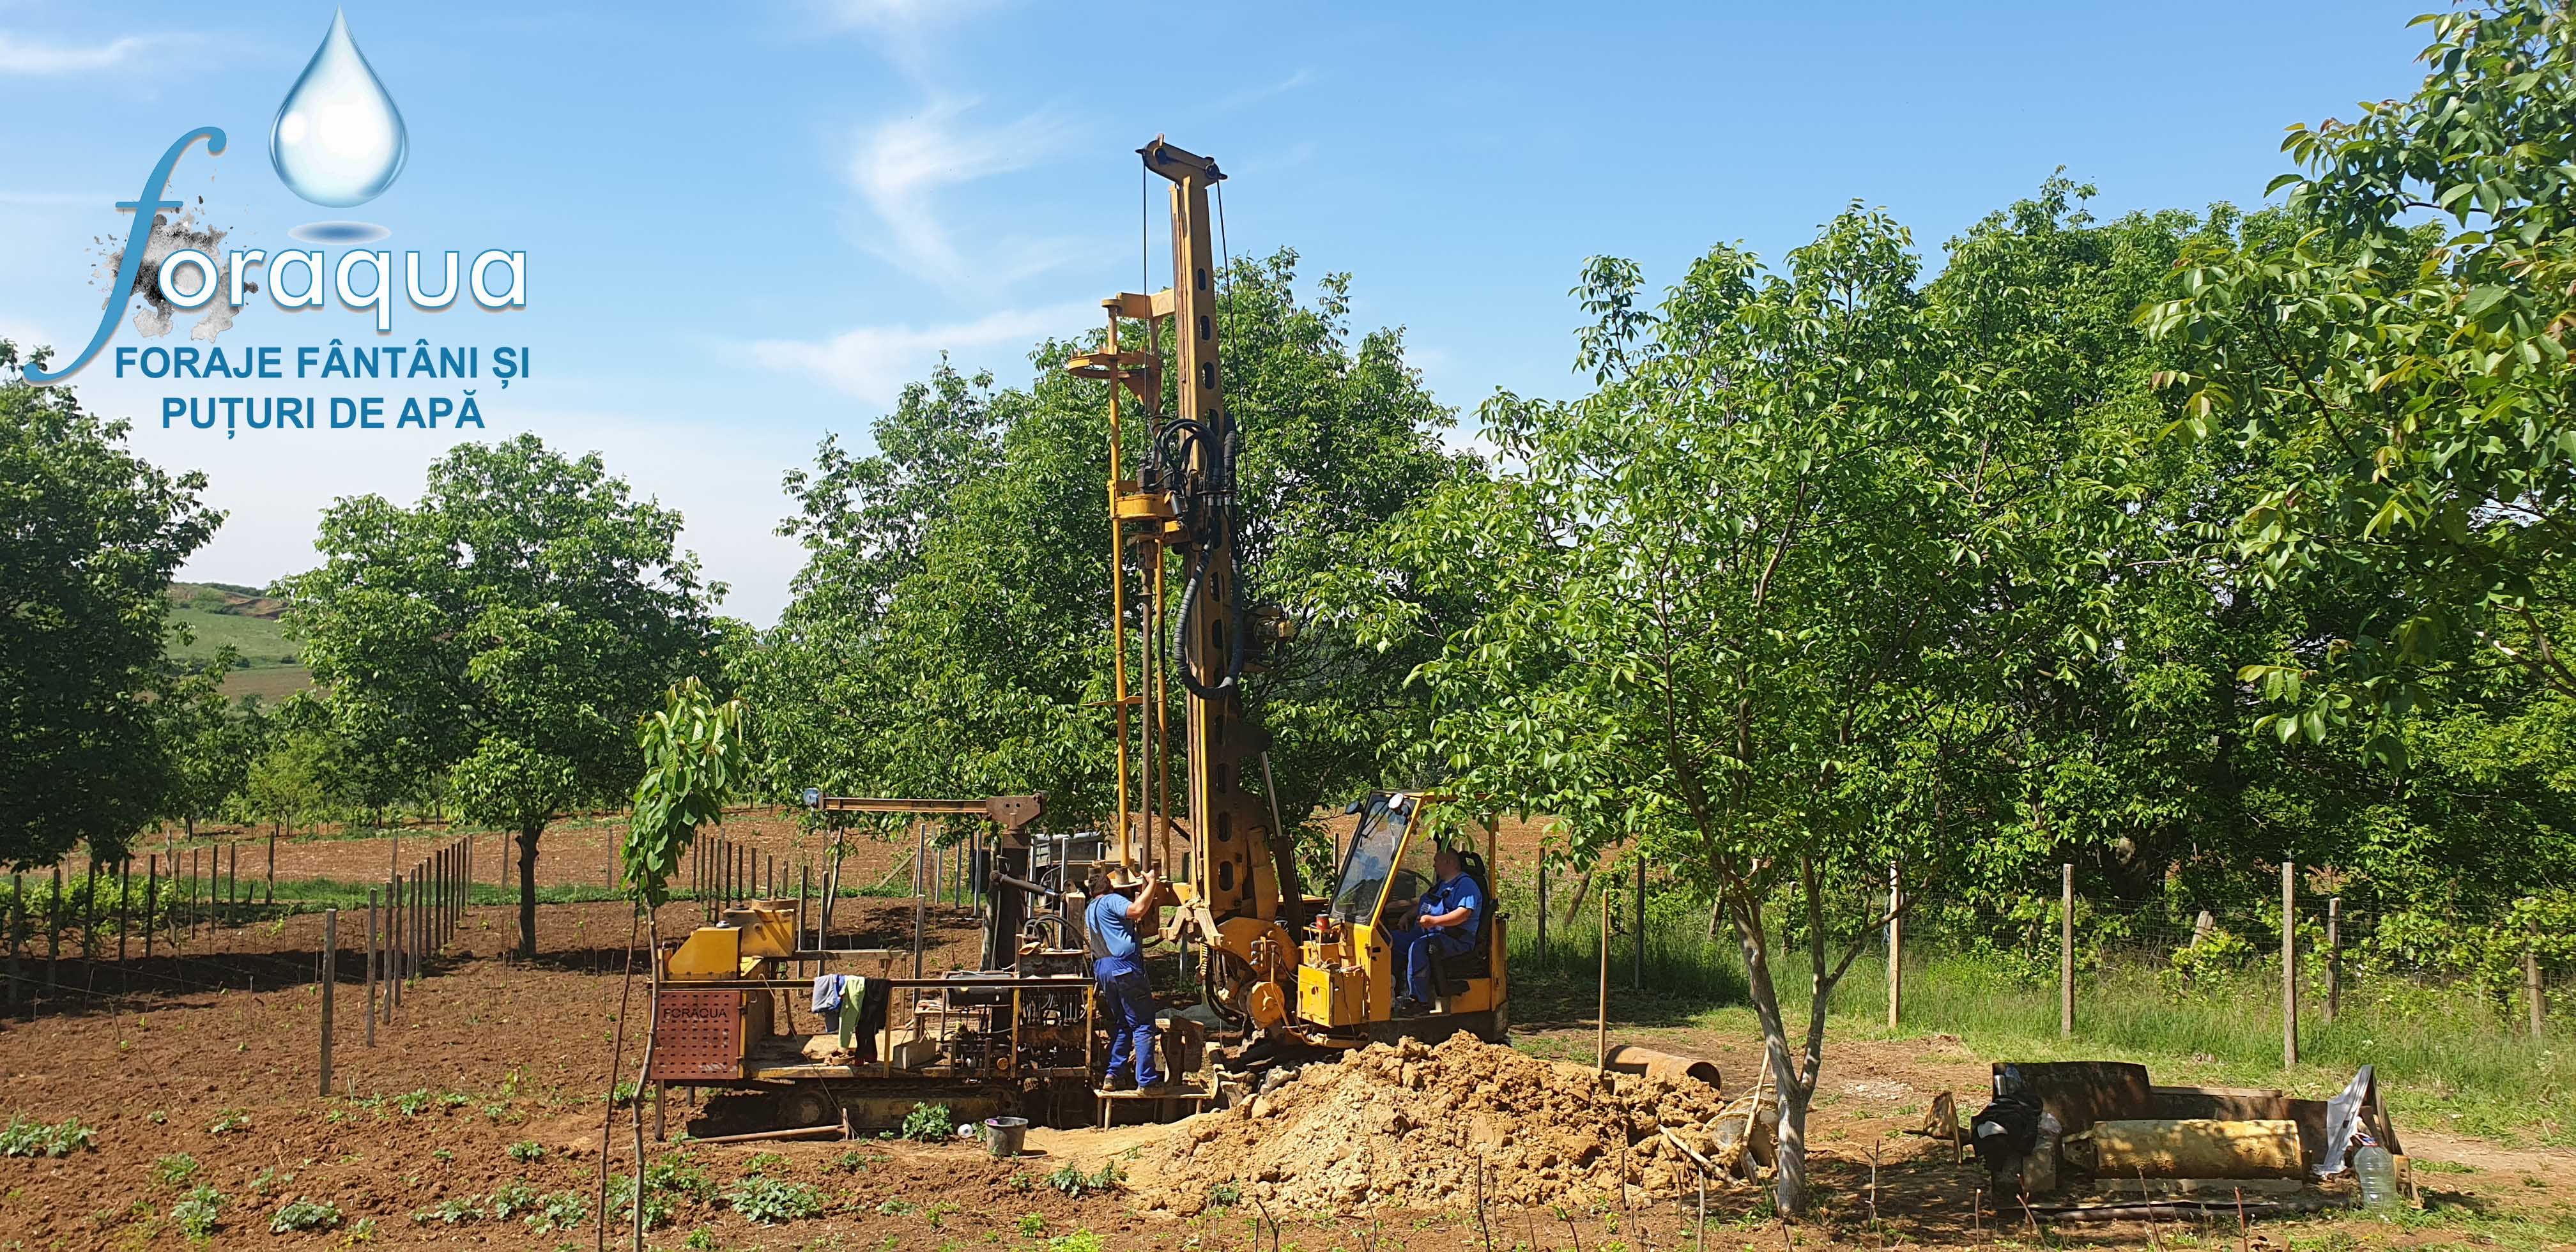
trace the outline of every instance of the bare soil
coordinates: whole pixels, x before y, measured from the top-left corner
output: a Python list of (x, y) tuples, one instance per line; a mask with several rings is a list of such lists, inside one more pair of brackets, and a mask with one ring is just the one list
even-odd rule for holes
[[(97, 995), (66, 995), (30, 1021), (0, 1020), (0, 1118), (76, 1119), (97, 1131), (96, 1147), (59, 1158), (0, 1158), (0, 1248), (188, 1247), (170, 1214), (188, 1186), (208, 1184), (230, 1197), (210, 1246), (339, 1246), (365, 1221), (377, 1246), (592, 1247), (596, 1214), (570, 1232), (538, 1233), (515, 1216), (442, 1220), (439, 1206), (481, 1207), (508, 1185), (595, 1199), (601, 1170), (602, 1092), (641, 1058), (642, 985), (624, 985), (630, 911), (609, 902), (541, 908), (539, 958), (511, 961), (515, 910), (479, 907), (366, 1046), (361, 922), (341, 916), (333, 1095), (319, 1094), (321, 918), (303, 914), (92, 965), (67, 959), (61, 977)], [(721, 1248), (1045, 1248), (1048, 1239), (1088, 1228), (1113, 1249), (1329, 1248), (1382, 1250), (1684, 1248), (1699, 1221), (1696, 1195), (1669, 1169), (1612, 1165), (1565, 1137), (1622, 1112), (1577, 1099), (1547, 1060), (1588, 1068), (1596, 1039), (1587, 1006), (1531, 988), (1510, 1056), (1463, 1066), (1449, 1081), (1406, 1087), (1403, 1056), (1362, 1078), (1342, 1101), (1272, 1109), (1261, 1123), (1223, 1112), (1169, 1126), (1035, 1132), (1023, 1160), (995, 1163), (970, 1144), (797, 1142), (760, 1145), (645, 1144), (650, 1160), (677, 1153), (721, 1193), (755, 1169), (818, 1189), (823, 1215), (776, 1226), (755, 1226), (719, 1200), (684, 1197), (650, 1244), (673, 1249), (700, 1229)], [(2204, 1246), (2546, 1246), (2576, 1223), (2576, 1152), (2515, 1149), (2399, 1125), (2425, 1191), (2450, 1205), (2442, 1221), (2397, 1227), (2348, 1215), (2269, 1223), (2065, 1225), (2034, 1237), (2024, 1214), (1998, 1210), (1974, 1161), (1953, 1163), (1949, 1145), (1911, 1134), (1933, 1094), (1947, 1089), (1973, 1110), (1994, 1058), (1940, 1037), (1833, 1042), (1810, 1132), (1819, 1211), (1784, 1229), (1754, 1185), (1712, 1183), (1706, 1205), (1711, 1245), (1768, 1249), (2058, 1243), (2165, 1249), (2187, 1234)], [(1716, 1060), (1731, 1095), (1749, 1088), (1759, 1057), (1756, 1038), (1697, 1026), (1652, 998), (1613, 996), (1613, 1037)], [(570, 883), (602, 871), (616, 823), (562, 822), (541, 843), (540, 881)], [(280, 844), (281, 871), (348, 878), (383, 873), (387, 840), (317, 839)], [(893, 948), (910, 943), (911, 903), (861, 899), (842, 905), (841, 942)], [(964, 912), (934, 909), (927, 965), (971, 964), (976, 928)], [(1496, 1162), (1518, 1152), (1518, 1173), (1491, 1165), (1481, 1210), (1458, 1153), (1419, 1129), (1459, 1126)], [(270, 1234), (271, 1215), (296, 1196), (338, 1205), (344, 1225), (331, 1233)], [(751, 814), (728, 820), (722, 833), (766, 850), (805, 851), (788, 816)], [(1047, 1179), (1113, 1165), (1126, 1177), (1110, 1194), (1065, 1195)], [(635, 1127), (619, 1119), (604, 1158), (611, 1172), (631, 1170)], [(1540, 838), (1535, 825), (1506, 823), (1502, 859), (1523, 860)], [(703, 1105), (672, 1106), (673, 1131), (715, 1129)], [(909, 848), (869, 844), (874, 871), (867, 881), (908, 860)], [(184, 1153), (197, 1167), (183, 1185), (163, 1180), (160, 1162)], [(1680, 1122), (1706, 1098), (1654, 1092)], [(663, 909), (663, 934), (696, 922), (695, 905)], [(1599, 1185), (1603, 1169), (1632, 1173), (1634, 1188)], [(795, 996), (783, 997), (799, 1029), (815, 1028)]]

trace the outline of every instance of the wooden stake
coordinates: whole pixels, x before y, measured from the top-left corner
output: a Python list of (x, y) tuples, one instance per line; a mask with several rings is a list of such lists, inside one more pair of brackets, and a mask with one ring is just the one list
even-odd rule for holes
[(1596, 1079), (1606, 1074), (1607, 997), (1611, 924), (1611, 891), (1605, 887), (1600, 896), (1599, 977), (1597, 1046), (1596, 1051)]
[(2298, 1064), (2298, 1031), (2297, 961), (2295, 927), (2295, 863), (2285, 859), (2281, 866), (2282, 989), (2283, 1069), (2290, 1069)]
[(375, 1028), (377, 1004), (378, 923), (378, 891), (371, 888), (368, 894), (367, 935), (367, 952), (365, 966), (366, 1022), (364, 1034), (364, 1047), (372, 1048), (375, 1044)]
[(2339, 915), (2340, 911), (2340, 896), (2329, 898), (2325, 933), (2326, 993), (2324, 1019), (2329, 1025), (2334, 1022), (2339, 1011), (2340, 985)]
[(332, 1091), (332, 1056), (334, 1028), (334, 996), (336, 981), (336, 908), (326, 908), (324, 912), (324, 933), (321, 972), (320, 1094), (327, 1097)]
[(1899, 863), (1891, 860), (1888, 871), (1889, 915), (1886, 934), (1887, 950), (1887, 1026), (1892, 1032), (1899, 1027), (1902, 992), (1902, 977), (1903, 899)]
[(2075, 1002), (2074, 979), (2074, 867), (2070, 862), (2061, 865), (2061, 945), (2060, 978), (2061, 1037), (2071, 1038), (2074, 1030)]
[(2538, 930), (2535, 924), (2529, 937), (2523, 958), (2530, 1036), (2537, 1042), (2545, 1036), (2545, 985), (2537, 958)]

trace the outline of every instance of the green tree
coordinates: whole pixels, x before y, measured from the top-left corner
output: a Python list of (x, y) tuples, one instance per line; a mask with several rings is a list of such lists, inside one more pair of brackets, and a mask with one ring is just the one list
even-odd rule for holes
[(253, 820), (264, 821), (291, 834), (301, 825), (322, 816), (332, 801), (332, 743), (320, 729), (304, 724), (309, 719), (293, 707), (283, 706), (271, 716), (270, 733), (257, 757), (249, 764), (239, 796), (239, 808)]
[(2187, 399), (2178, 425), (2195, 435), (2260, 449), (2290, 471), (2244, 510), (2233, 536), (2258, 588), (2375, 584), (2386, 592), (2325, 637), (2288, 649), (2249, 671), (2280, 709), (2268, 728), (2278, 737), (2323, 741), (2334, 723), (2358, 724), (2380, 755), (2403, 750), (2399, 721), (2428, 695), (2427, 673), (2450, 665), (2507, 663), (2561, 695), (2576, 695), (2576, 673), (2565, 661), (2576, 537), (2576, 432), (2565, 330), (2576, 322), (2575, 174), (2576, 46), (2559, 0), (2504, 0), (2418, 20), (2432, 31), (2423, 86), (2412, 98), (2364, 105), (2357, 119), (2293, 127), (2283, 148), (2304, 170), (2277, 178), (2296, 236), (2211, 240), (2184, 260), (2170, 296), (2144, 317), (2180, 358), (2168, 381)]
[(160, 810), (169, 778), (169, 751), (154, 725), (149, 693), (161, 673), (169, 580), (181, 562), (210, 539), (222, 516), (201, 504), (202, 474), (168, 475), (125, 450), (126, 425), (86, 414), (69, 388), (32, 386), (21, 378), (19, 348), (0, 339), (0, 862), (24, 866), (50, 863), (83, 842), (95, 857), (119, 858), (131, 836)]
[[(1111, 809), (1111, 724), (1103, 708), (1111, 673), (1105, 386), (1061, 374), (1064, 359), (1097, 344), (1093, 335), (1038, 346), (1029, 384), (1005, 389), (942, 367), (875, 426), (875, 453), (858, 459), (827, 441), (812, 472), (788, 476), (799, 511), (781, 529), (806, 543), (809, 558), (779, 626), (731, 656), (742, 690), (756, 710), (765, 788), (782, 795), (807, 785), (880, 794), (969, 795), (1046, 790), (1051, 814), (1084, 821)], [(1272, 734), (1279, 809), (1293, 825), (1320, 800), (1381, 783), (1412, 758), (1421, 704), (1401, 683), (1417, 655), (1358, 645), (1352, 621), (1322, 614), (1322, 586), (1369, 561), (1385, 521), (1448, 474), (1459, 459), (1440, 443), (1451, 420), (1404, 359), (1400, 332), (1351, 333), (1345, 276), (1327, 276), (1307, 301), (1298, 296), (1293, 252), (1230, 269), (1221, 296), (1229, 404), (1245, 432), (1239, 470), (1248, 597), (1289, 607), (1310, 621), (1284, 665), (1253, 680), (1252, 694)], [(1128, 408), (1126, 466), (1141, 464), (1146, 425)]]
[[(1742, 251), (1714, 249), (1653, 309), (1640, 305), (1641, 274), (1628, 262), (1596, 258), (1577, 292), (1593, 319), (1579, 358), (1599, 389), (1572, 404), (1498, 396), (1483, 412), (1503, 472), (1459, 479), (1410, 516), (1393, 560), (1423, 586), (1479, 600), (1474, 617), (1446, 621), (1403, 599), (1376, 619), (1391, 642), (1429, 633), (1443, 650), (1415, 673), (1436, 700), (1431, 757), (1476, 804), (1558, 815), (1580, 862), (1646, 854), (1711, 892), (1736, 937), (1783, 1104), (1777, 1204), (1805, 1210), (1805, 1119), (1820, 1076), (1828, 995), (1885, 919), (1848, 903), (1896, 863), (1919, 891), (1986, 855), (2011, 803), (1986, 780), (2013, 777), (2027, 756), (2026, 708), (2050, 682), (2104, 653), (2096, 576), (2078, 559), (2091, 519), (2116, 515), (2089, 474), (2089, 403), (2049, 389), (2073, 349), (2012, 319), (1980, 321), (1921, 288), (1905, 231), (1855, 207), (1772, 276)], [(1781, 976), (1796, 968), (1807, 999), (1804, 1030), (1791, 1036)]]
[(447, 775), (463, 819), (517, 832), (521, 891), (519, 951), (535, 954), (535, 867), (540, 835), (555, 812), (576, 802), (615, 795), (631, 777), (631, 727), (672, 681), (710, 663), (718, 631), (710, 610), (724, 588), (701, 583), (696, 557), (677, 549), (680, 514), (632, 495), (596, 454), (571, 459), (523, 435), (506, 443), (459, 446), (430, 467), (424, 496), (409, 508), (370, 495), (343, 500), (325, 513), (317, 543), (326, 563), (279, 585), (289, 600), (287, 620), (330, 707), (334, 731), (360, 757), (385, 764), (366, 776), (383, 781), (370, 800), (414, 792), (433, 773)]
[(226, 645), (205, 667), (184, 673), (173, 668), (156, 692), (152, 714), (168, 755), (170, 771), (157, 816), (179, 821), (187, 837), (193, 839), (196, 823), (219, 815), (243, 789), (253, 762), (260, 754), (264, 727), (256, 696), (245, 696), (237, 703), (223, 695), (224, 680), (239, 662), (237, 651)]

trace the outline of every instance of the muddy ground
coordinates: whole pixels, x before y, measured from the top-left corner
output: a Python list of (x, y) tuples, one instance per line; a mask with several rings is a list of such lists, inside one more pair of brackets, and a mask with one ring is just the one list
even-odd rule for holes
[[(630, 912), (619, 903), (543, 907), (537, 960), (510, 960), (515, 911), (478, 907), (367, 1046), (358, 923), (344, 914), (332, 1096), (319, 1093), (320, 917), (305, 915), (205, 935), (125, 964), (66, 962), (61, 977), (97, 995), (66, 995), (27, 1021), (0, 1021), (0, 1118), (75, 1119), (96, 1131), (95, 1147), (58, 1158), (0, 1158), (0, 1249), (190, 1247), (172, 1212), (190, 1186), (209, 1185), (226, 1196), (210, 1246), (593, 1247), (597, 1215), (566, 1231), (533, 1229), (522, 1211), (496, 1217), (491, 1197), (518, 1187), (595, 1207), (602, 1152), (601, 1093), (637, 1062), (641, 1043), (618, 1020), (642, 1021), (641, 980), (622, 1007)], [(1169, 1127), (1122, 1127), (1112, 1131), (1037, 1131), (1026, 1159), (994, 1163), (972, 1145), (885, 1141), (646, 1146), (650, 1160), (678, 1159), (718, 1195), (755, 1171), (817, 1189), (824, 1214), (760, 1227), (715, 1199), (682, 1198), (652, 1247), (903, 1249), (1036, 1248), (1086, 1229), (1110, 1249), (1514, 1249), (1629, 1252), (1690, 1247), (1697, 1197), (1650, 1197), (1581, 1211), (1508, 1203), (1374, 1214), (1269, 1211), (1252, 1195), (1187, 1216), (1140, 1209)], [(1948, 1089), (1973, 1109), (1993, 1058), (1939, 1036), (1833, 1043), (1812, 1124), (1819, 1211), (1784, 1228), (1753, 1186), (1713, 1187), (1707, 1204), (1708, 1247), (1765, 1249), (2062, 1244), (2295, 1248), (2576, 1245), (2576, 1152), (2514, 1149), (2400, 1125), (2437, 1213), (2391, 1223), (2345, 1216), (2262, 1223), (2241, 1234), (2232, 1220), (2029, 1229), (2027, 1217), (1976, 1204), (1985, 1176), (1913, 1133), (1932, 1094)], [(1697, 1026), (1673, 1003), (1613, 995), (1611, 1038), (1713, 1057), (1736, 1090), (1757, 1070), (1757, 1040)], [(1590, 989), (1533, 984), (1517, 992), (1515, 1047), (1581, 1064), (1593, 1057)], [(385, 840), (320, 839), (281, 844), (281, 871), (354, 878), (381, 872)], [(540, 881), (582, 882), (616, 827), (589, 821), (549, 831)], [(841, 943), (908, 945), (911, 903), (868, 899), (844, 906)], [(970, 915), (934, 911), (929, 967), (968, 962), (976, 935)], [(297, 1197), (336, 1204), (342, 1224), (328, 1232), (271, 1234), (272, 1216)], [(782, 853), (800, 848), (791, 820), (770, 816), (730, 820), (724, 833)], [(1113, 1163), (1126, 1177), (1106, 1194), (1066, 1195), (1047, 1181), (1067, 1166), (1093, 1177)], [(612, 1172), (631, 1168), (634, 1127), (620, 1120), (606, 1150)], [(711, 1129), (702, 1109), (674, 1102), (673, 1130)], [(663, 911), (666, 935), (696, 921), (693, 904)], [(1536, 839), (1524, 826), (1504, 833), (1505, 860)], [(901, 849), (877, 844), (876, 874), (897, 864)]]

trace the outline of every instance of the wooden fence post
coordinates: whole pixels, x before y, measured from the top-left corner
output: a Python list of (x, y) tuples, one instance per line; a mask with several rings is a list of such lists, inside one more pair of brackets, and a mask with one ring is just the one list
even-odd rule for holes
[(366, 1021), (363, 1045), (371, 1049), (375, 1044), (375, 1027), (377, 1007), (378, 909), (378, 890), (370, 888), (368, 895), (367, 930), (365, 968), (365, 995)]
[(336, 936), (336, 906), (324, 909), (324, 932), (321, 975), (320, 1094), (327, 1097), (332, 1091), (332, 1060), (337, 947)]
[(60, 917), (63, 894), (63, 877), (61, 867), (58, 861), (52, 869), (52, 893), (47, 912), (48, 950), (47, 998), (59, 997)]
[(1641, 848), (1636, 871), (1636, 887), (1633, 914), (1635, 937), (1633, 947), (1633, 962), (1632, 979), (1635, 989), (1642, 991), (1645, 985), (1646, 948), (1645, 897), (1647, 867), (1645, 857)]
[(2061, 863), (2061, 906), (2060, 1013), (2061, 1037), (2071, 1038), (2074, 1031), (2075, 1006), (2074, 971), (2074, 866), (2070, 863)]
[(1605, 881), (1600, 893), (1599, 954), (1599, 984), (1596, 1059), (1596, 1079), (1606, 1074), (1607, 997), (1609, 962), (1609, 940), (1611, 932), (1611, 897), (1615, 893), (1609, 885), (1617, 880), (1613, 878)]
[(7, 958), (8, 1008), (13, 1015), (28, 998), (23, 989), (20, 954), (22, 925), (25, 914), (25, 889), (23, 872), (12, 875), (12, 895), (9, 909), (0, 922), (6, 925)]
[(142, 927), (145, 938), (145, 958), (148, 962), (153, 956), (155, 943), (155, 929), (158, 887), (158, 870), (160, 863), (160, 853), (148, 854), (147, 865), (147, 882)]
[(1900, 1026), (1902, 989), (1903, 896), (1899, 863), (1891, 860), (1888, 871), (1889, 915), (1886, 934), (1887, 952), (1887, 1027), (1892, 1031)]
[(2281, 867), (2282, 987), (2283, 1069), (2294, 1067), (2298, 1059), (2297, 1014), (2297, 963), (2295, 925), (2295, 862), (2285, 859)]
[(2329, 1024), (2334, 1023), (2339, 1011), (2340, 985), (2340, 957), (2339, 932), (2340, 896), (2329, 897), (2326, 915), (2325, 940), (2325, 990), (2324, 1021)]
[(394, 1009), (400, 1006), (407, 972), (404, 960), (408, 946), (403, 928), (408, 918), (405, 902), (403, 876), (398, 873), (391, 876), (388, 891), (388, 963), (387, 1022), (391, 1021)]
[(2537, 958), (2539, 934), (2535, 923), (2528, 939), (2524, 956), (2524, 969), (2530, 1033), (2534, 1041), (2542, 1040), (2545, 1033), (2545, 985)]
[(1538, 861), (1536, 876), (1536, 891), (1537, 913), (1535, 944), (1538, 963), (1544, 968), (1547, 951), (1547, 922), (1548, 900), (1547, 861), (1543, 850)]

